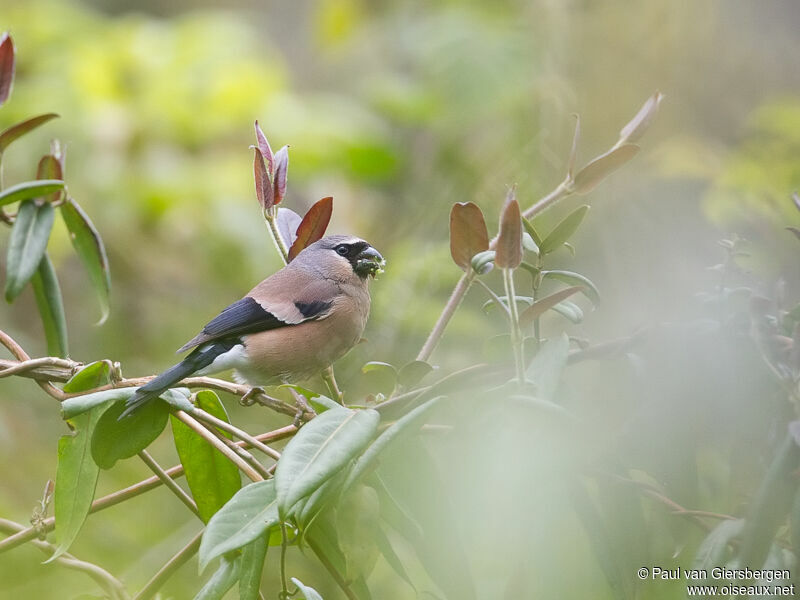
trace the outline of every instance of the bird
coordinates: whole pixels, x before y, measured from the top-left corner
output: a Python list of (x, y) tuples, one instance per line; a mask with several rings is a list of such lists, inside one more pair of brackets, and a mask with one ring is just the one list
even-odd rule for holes
[(332, 234), (305, 247), (284, 267), (259, 283), (242, 298), (228, 306), (204, 326), (200, 332), (179, 349), (178, 353), (192, 350), (184, 359), (137, 389), (127, 401), (121, 420), (183, 379), (194, 374), (203, 375), (234, 369), (236, 381), (253, 386), (274, 385), (302, 381), (321, 371), (343, 356), (360, 341), (370, 310), (369, 280), (383, 271), (385, 260), (378, 251), (362, 238)]

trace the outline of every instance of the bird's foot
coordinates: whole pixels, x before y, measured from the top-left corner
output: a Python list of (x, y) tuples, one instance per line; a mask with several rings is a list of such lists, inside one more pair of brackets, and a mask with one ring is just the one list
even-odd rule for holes
[(255, 397), (259, 394), (264, 394), (265, 392), (263, 388), (256, 386), (252, 387), (240, 398), (239, 403), (243, 406), (251, 406), (256, 403)]

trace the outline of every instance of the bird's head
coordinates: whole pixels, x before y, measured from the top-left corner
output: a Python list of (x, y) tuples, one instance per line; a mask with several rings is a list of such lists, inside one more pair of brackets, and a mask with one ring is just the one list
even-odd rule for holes
[(332, 269), (339, 271), (346, 269), (355, 274), (362, 279), (375, 276), (383, 272), (385, 261), (381, 254), (367, 242), (357, 237), (338, 235), (325, 237), (310, 245), (297, 256), (294, 260), (311, 261), (319, 265), (330, 265)]

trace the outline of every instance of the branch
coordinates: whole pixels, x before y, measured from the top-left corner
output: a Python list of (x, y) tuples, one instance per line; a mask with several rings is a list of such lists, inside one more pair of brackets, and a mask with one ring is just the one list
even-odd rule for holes
[(201, 531), (182, 549), (169, 560), (150, 580), (135, 597), (134, 600), (148, 600), (154, 596), (163, 585), (180, 567), (191, 559), (198, 550), (201, 542), (203, 531)]
[(146, 450), (142, 450), (137, 454), (140, 458), (155, 474), (161, 482), (172, 491), (174, 495), (198, 517), (202, 519), (196, 504), (192, 498), (179, 486), (175, 482), (160, 466)]

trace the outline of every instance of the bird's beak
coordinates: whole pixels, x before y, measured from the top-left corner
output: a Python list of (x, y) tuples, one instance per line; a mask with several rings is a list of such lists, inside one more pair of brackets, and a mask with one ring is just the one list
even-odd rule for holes
[(383, 273), (386, 261), (378, 251), (369, 245), (357, 256), (356, 260), (355, 271), (359, 276), (364, 277), (370, 276), (374, 277), (379, 274)]

